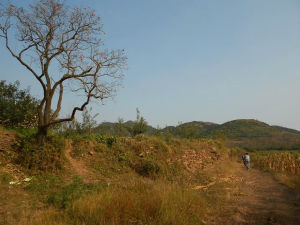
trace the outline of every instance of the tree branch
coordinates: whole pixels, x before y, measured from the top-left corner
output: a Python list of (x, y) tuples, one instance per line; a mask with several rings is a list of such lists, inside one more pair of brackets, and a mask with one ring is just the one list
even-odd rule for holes
[[(31, 67), (23, 61), (21, 57), (22, 55), (22, 54), (18, 56), (13, 52), (9, 45), (7, 32), (4, 33), (6, 42), (6, 47), (14, 58), (15, 58), (24, 66), (31, 72), (40, 83), (43, 89), (45, 95), (46, 91), (46, 87), (43, 81)], [(20, 54), (22, 52), (21, 50)]]
[(92, 96), (93, 98), (93, 94), (92, 93), (95, 88), (94, 86), (93, 88), (89, 90), (87, 97), (87, 100), (80, 106), (82, 107), (75, 107), (72, 112), (71, 117), (67, 118), (58, 119), (50, 122), (50, 125), (52, 125), (63, 122), (72, 121), (75, 117), (76, 112), (79, 111), (83, 111), (87, 104), (88, 105), (89, 103)]
[(52, 114), (51, 121), (55, 119), (56, 119), (56, 118), (58, 115), (61, 109), (61, 105), (63, 96), (63, 86), (61, 82), (60, 87), (60, 89), (59, 96), (56, 109), (54, 113)]

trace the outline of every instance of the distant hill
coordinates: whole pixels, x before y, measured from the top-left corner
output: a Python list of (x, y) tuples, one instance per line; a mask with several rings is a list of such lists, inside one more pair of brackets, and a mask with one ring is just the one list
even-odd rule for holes
[[(119, 123), (108, 122), (104, 122), (99, 125), (95, 128), (95, 132), (97, 133), (109, 135), (113, 135), (120, 134), (120, 131), (123, 136), (131, 136), (131, 130), (134, 124), (134, 121), (128, 120), (130, 121), (124, 122), (120, 127)], [(157, 129), (153, 128), (154, 127), (148, 125), (147, 128), (146, 134), (151, 135), (153, 135)]]
[(295, 130), (279, 126), (271, 126), (263, 122), (257, 120), (249, 119), (241, 119), (227, 122), (223, 124), (219, 124), (203, 122), (192, 122), (181, 124), (175, 127), (172, 126), (164, 128), (164, 132), (177, 136), (189, 138), (202, 138), (207, 137), (212, 138), (221, 137), (225, 137), (234, 145), (250, 149), (300, 149), (300, 131)]
[[(146, 134), (150, 135), (159, 134), (168, 135), (186, 138), (226, 138), (231, 145), (254, 150), (279, 149), (285, 150), (300, 149), (300, 131), (279, 126), (271, 126), (266, 123), (252, 119), (240, 119), (227, 122), (223, 124), (219, 124), (208, 122), (195, 121), (186, 123), (183, 123), (176, 126), (168, 126), (165, 128), (159, 130), (150, 126), (148, 126)], [(103, 122), (94, 130), (98, 133), (113, 135), (118, 134), (120, 128), (118, 128), (118, 123)], [(131, 136), (130, 130), (135, 122), (132, 121), (128, 121), (124, 123), (123, 122), (122, 135), (127, 136)]]
[(187, 138), (193, 138), (206, 137), (210, 135), (219, 125), (214, 123), (208, 122), (194, 121), (192, 122), (184, 123), (177, 126), (169, 126), (161, 130), (164, 132), (164, 133)]

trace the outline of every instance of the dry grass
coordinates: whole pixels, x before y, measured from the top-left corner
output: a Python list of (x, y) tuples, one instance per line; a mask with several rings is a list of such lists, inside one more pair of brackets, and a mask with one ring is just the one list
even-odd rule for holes
[(68, 209), (62, 210), (58, 210), (52, 207), (44, 209), (28, 209), (22, 212), (19, 218), (6, 224), (39, 225), (55, 225), (53, 224), (64, 225), (70, 224), (79, 225), (139, 225), (184, 225), (207, 224), (209, 215), (217, 216), (222, 214), (221, 206), (221, 202), (216, 198), (203, 191), (187, 189), (179, 186), (160, 183), (156, 184), (151, 182), (143, 181), (136, 181), (128, 185), (126, 189), (116, 186), (107, 188), (96, 194), (95, 193), (83, 198), (76, 200)]
[(205, 216), (211, 208), (208, 197), (204, 196), (203, 193), (188, 189), (185, 189), (177, 185), (147, 183), (141, 182), (137, 182), (124, 189), (117, 187), (108, 188), (102, 192), (74, 202), (73, 206), (71, 207), (70, 212), (74, 219), (82, 224), (86, 224), (113, 225), (118, 224), (122, 225), (129, 224), (169, 224), (175, 225), (180, 224), (184, 225), (191, 224), (203, 224)]

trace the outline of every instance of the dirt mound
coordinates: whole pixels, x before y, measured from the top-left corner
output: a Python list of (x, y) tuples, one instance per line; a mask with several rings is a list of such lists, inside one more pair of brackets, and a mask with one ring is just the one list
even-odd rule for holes
[(189, 171), (194, 173), (195, 172), (205, 168), (209, 166), (214, 164), (216, 161), (220, 159), (220, 154), (213, 149), (205, 149), (197, 150), (189, 149), (185, 149), (182, 157), (182, 161), (183, 163)]

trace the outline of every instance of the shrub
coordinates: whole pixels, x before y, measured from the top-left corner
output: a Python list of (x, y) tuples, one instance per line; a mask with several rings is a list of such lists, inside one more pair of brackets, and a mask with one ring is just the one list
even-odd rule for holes
[(139, 160), (137, 164), (133, 165), (133, 169), (139, 174), (146, 177), (150, 177), (154, 178), (160, 171), (160, 167), (157, 162), (152, 159), (143, 158)]
[(133, 125), (132, 129), (131, 130), (132, 136), (135, 136), (146, 132), (148, 128), (148, 126), (146, 120), (145, 121), (144, 117), (140, 116), (140, 112), (138, 108), (136, 109), (137, 113), (137, 118)]
[(49, 136), (46, 141), (44, 145), (37, 144), (36, 136), (35, 134), (31, 134), (27, 136), (19, 136), (18, 145), (18, 152), (17, 163), (21, 164), (24, 168), (31, 171), (35, 173), (44, 172), (56, 172), (64, 168), (64, 162), (65, 161), (63, 152), (65, 147), (65, 142), (61, 137), (53, 136)]
[(106, 143), (108, 147), (112, 147), (113, 144), (117, 142), (117, 137), (115, 136), (109, 136), (98, 134), (97, 133), (94, 137), (97, 142), (100, 143)]

